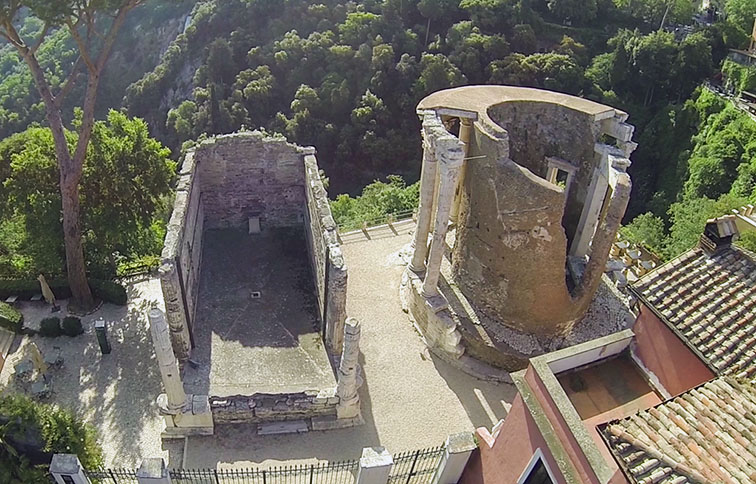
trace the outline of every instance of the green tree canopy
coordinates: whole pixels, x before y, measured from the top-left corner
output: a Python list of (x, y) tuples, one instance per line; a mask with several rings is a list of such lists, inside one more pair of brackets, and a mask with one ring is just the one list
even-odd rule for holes
[[(149, 136), (146, 124), (140, 119), (129, 119), (119, 112), (111, 111), (107, 120), (96, 122), (85, 162), (81, 188), (83, 233), (87, 252), (87, 265), (90, 271), (99, 275), (114, 275), (117, 264), (123, 257), (157, 253), (162, 243), (165, 224), (155, 223), (155, 214), (164, 207), (176, 166), (168, 159), (169, 151)], [(44, 128), (32, 128), (0, 142), (0, 165), (11, 167), (3, 183), (5, 198), (3, 213), (6, 220), (23, 220), (25, 232), (23, 251), (33, 259), (24, 276), (40, 271), (57, 275), (63, 273), (63, 247), (60, 194), (58, 188), (54, 143), (49, 130)], [(69, 144), (76, 144), (76, 134), (68, 131), (67, 137)]]

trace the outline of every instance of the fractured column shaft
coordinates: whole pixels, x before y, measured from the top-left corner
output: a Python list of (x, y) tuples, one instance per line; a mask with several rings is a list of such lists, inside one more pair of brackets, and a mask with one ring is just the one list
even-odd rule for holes
[(438, 191), (436, 216), (433, 237), (425, 276), (422, 289), (423, 295), (430, 297), (438, 295), (438, 283), (442, 260), (446, 247), (446, 235), (448, 227), (450, 210), (453, 203), (460, 169), (464, 156), (460, 141), (452, 136), (448, 136), (443, 144), (439, 141), (436, 147), (440, 162), (440, 179)]
[(344, 328), (344, 337), (343, 350), (338, 372), (337, 396), (339, 397), (339, 406), (337, 409), (337, 414), (338, 418), (354, 418), (360, 416), (360, 404), (358, 390), (362, 384), (359, 367), (359, 343), (361, 331), (359, 321), (355, 318), (347, 318)]
[[(459, 214), (461, 203), (462, 195), (464, 188), (466, 168), (467, 160), (463, 160), (456, 189), (454, 201), (450, 216), (450, 220), (455, 223), (458, 223)], [(462, 143), (464, 143), (464, 154), (466, 158), (469, 154), (469, 149), (472, 133), (472, 120), (467, 118), (460, 118), (460, 125), (459, 138)]]
[(163, 384), (166, 392), (168, 408), (177, 411), (183, 409), (187, 402), (187, 396), (184, 390), (179, 371), (178, 363), (173, 352), (170, 336), (170, 331), (163, 312), (157, 308), (153, 308), (148, 313), (152, 338)]
[(170, 330), (170, 339), (175, 357), (182, 361), (189, 359), (191, 348), (191, 340), (183, 302), (183, 296), (181, 292), (181, 286), (176, 268), (174, 263), (170, 262), (162, 265), (159, 270), (162, 290), (166, 307), (168, 322)]
[(414, 251), (412, 260), (409, 268), (415, 272), (422, 272), (425, 268), (425, 262), (428, 251), (428, 236), (433, 215), (433, 210), (436, 187), (436, 181), (438, 165), (435, 154), (427, 139), (424, 144), (423, 162), (422, 169), (420, 193), (420, 202), (414, 239)]

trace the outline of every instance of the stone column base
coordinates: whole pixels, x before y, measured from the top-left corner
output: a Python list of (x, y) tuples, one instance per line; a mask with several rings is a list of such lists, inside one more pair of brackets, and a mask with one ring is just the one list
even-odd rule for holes
[(160, 412), (164, 417), (166, 424), (166, 428), (161, 436), (166, 439), (177, 438), (183, 438), (188, 436), (201, 435), (213, 435), (214, 431), (214, 422), (207, 395), (187, 395), (187, 401), (183, 408), (176, 410), (170, 409), (167, 405), (167, 394), (162, 394), (158, 396), (157, 402)]
[(407, 269), (403, 277), (401, 289), (401, 297), (404, 308), (411, 315), (414, 322), (430, 349), (437, 353), (441, 353), (445, 357), (458, 360), (464, 353), (464, 347), (461, 343), (461, 335), (449, 309), (447, 301), (441, 294), (430, 297), (424, 296), (422, 292), (423, 281), (417, 273)]

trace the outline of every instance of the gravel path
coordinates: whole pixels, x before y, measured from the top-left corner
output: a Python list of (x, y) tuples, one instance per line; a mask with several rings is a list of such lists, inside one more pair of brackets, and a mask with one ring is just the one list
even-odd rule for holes
[(400, 305), (399, 286), (404, 266), (399, 253), (410, 241), (410, 224), (397, 224), (398, 236), (387, 228), (371, 229), (369, 241), (361, 232), (344, 236), (344, 252), (349, 270), (348, 314), (362, 320), (361, 359), (365, 381), (361, 390), (362, 408), (366, 424), (357, 428), (304, 434), (258, 437), (249, 426), (219, 427), (214, 437), (194, 437), (189, 439), (187, 449), (187, 467), (195, 468), (238, 467), (309, 463), (326, 460), (334, 461), (359, 457), (363, 447), (381, 445), (394, 452), (438, 445), (450, 434), (483, 426), (490, 427), (505, 415), (516, 391), (511, 385), (482, 382), (431, 356)]
[[(100, 443), (103, 447), (106, 467), (136, 467), (144, 456), (170, 458), (173, 462), (180, 461), (180, 451), (173, 446), (164, 450), (160, 437), (164, 425), (154, 401), (161, 390), (161, 383), (145, 312), (158, 301), (162, 304), (159, 281), (155, 278), (128, 285), (129, 303), (125, 308), (105, 303), (97, 312), (81, 319), (86, 332), (77, 338), (61, 337), (53, 339), (25, 336), (17, 338), (0, 376), (0, 387), (4, 387), (3, 392), (25, 392), (27, 386), (18, 384), (12, 376), (14, 367), (18, 362), (30, 358), (31, 342), (36, 343), (44, 356), (59, 347), (64, 360), (62, 369), (49, 369), (48, 375), (52, 378), (53, 394), (48, 401), (74, 411), (97, 429)], [(94, 332), (94, 321), (103, 317), (108, 325), (112, 354), (101, 356)], [(19, 305), (27, 321), (31, 323), (50, 315), (50, 307), (43, 303), (24, 302)], [(61, 317), (66, 316), (66, 301), (61, 301), (62, 311), (54, 315)]]

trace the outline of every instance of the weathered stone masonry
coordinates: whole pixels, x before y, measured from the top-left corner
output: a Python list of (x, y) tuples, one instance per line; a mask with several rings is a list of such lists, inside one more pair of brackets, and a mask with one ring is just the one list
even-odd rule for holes
[(314, 149), (306, 149), (304, 159), (306, 177), (307, 181), (305, 194), (307, 202), (306, 221), (308, 243), (311, 248), (310, 255), (317, 293), (320, 313), (325, 327), (325, 341), (331, 355), (338, 355), (342, 351), (344, 323), (346, 319), (346, 296), (347, 274), (346, 266), (338, 240), (338, 229), (332, 216), (327, 193), (321, 180)]
[[(403, 299), (429, 345), (441, 355), (454, 361), (470, 357), (510, 371), (522, 365), (538, 342), (565, 336), (587, 312), (602, 278), (610, 249), (629, 199), (631, 181), (626, 171), (635, 143), (631, 142), (634, 128), (626, 123), (627, 113), (580, 98), (542, 90), (501, 86), (469, 86), (434, 93), (421, 101), (417, 112), (423, 119), (424, 152), (421, 197), (413, 258), (403, 285)], [(448, 223), (452, 221), (454, 233), (447, 272), (443, 275), (450, 288), (445, 295), (439, 292), (439, 251), (444, 253)], [(451, 164), (443, 159), (458, 158), (458, 145), (444, 142), (449, 137), (463, 146), (464, 160)], [(458, 123), (460, 127), (458, 139), (444, 128)], [(454, 197), (452, 209), (448, 210), (449, 197)], [(433, 229), (430, 251), (427, 239)], [(454, 178), (459, 180), (455, 187), (450, 187)]]
[[(201, 266), (203, 230), (222, 228), (248, 228), (250, 232), (267, 228), (304, 226), (317, 296), (319, 318), (323, 326), (324, 343), (334, 362), (338, 362), (344, 353), (350, 355), (349, 369), (339, 384), (347, 398), (342, 402), (336, 387), (293, 394), (272, 394), (254, 393), (226, 397), (208, 396), (215, 423), (258, 422), (311, 418), (313, 429), (338, 428), (362, 423), (356, 391), (361, 381), (355, 355), (359, 353), (359, 330), (356, 322), (345, 326), (347, 270), (341, 251), (336, 225), (331, 214), (327, 193), (321, 180), (314, 148), (302, 148), (258, 132), (243, 132), (211, 138), (188, 152), (180, 170), (175, 203), (162, 256), (160, 275), (173, 353), (181, 363), (190, 358)], [(344, 336), (354, 335), (348, 344), (344, 346)]]
[(339, 246), (336, 225), (331, 215), (326, 192), (321, 182), (314, 149), (295, 146), (280, 138), (270, 138), (258, 132), (244, 132), (210, 139), (188, 152), (180, 171), (174, 210), (168, 228), (160, 272), (162, 287), (175, 355), (184, 362), (189, 356), (192, 345), (190, 335), (195, 313), (202, 249), (202, 232), (207, 229), (248, 226), (250, 218), (257, 218), (261, 227), (281, 227), (305, 225), (322, 322), (325, 326), (326, 343), (333, 355), (340, 355), (345, 318), (347, 270)]

